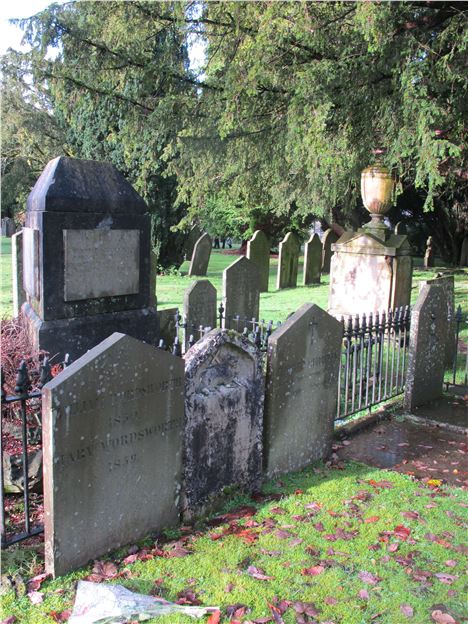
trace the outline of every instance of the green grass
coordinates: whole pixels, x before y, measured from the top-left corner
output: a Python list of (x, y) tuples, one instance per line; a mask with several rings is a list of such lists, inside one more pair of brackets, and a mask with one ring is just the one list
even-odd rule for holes
[[(214, 528), (201, 527), (187, 538), (186, 548), (192, 553), (182, 558), (158, 557), (124, 566), (121, 562), (127, 553), (123, 550), (111, 557), (125, 573), (110, 582), (117, 582), (134, 591), (146, 594), (155, 591), (167, 600), (175, 601), (179, 592), (189, 587), (205, 606), (219, 606), (223, 614), (221, 622), (227, 624), (226, 608), (237, 603), (245, 605), (249, 611), (239, 620), (243, 622), (271, 615), (268, 607), (276, 598), (292, 601), (313, 602), (320, 613), (316, 621), (349, 624), (366, 624), (372, 621), (388, 624), (400, 624), (406, 620), (400, 610), (400, 605), (411, 605), (415, 614), (409, 621), (421, 624), (431, 621), (432, 604), (443, 604), (457, 620), (465, 608), (463, 557), (458, 548), (466, 539), (466, 508), (468, 497), (462, 490), (446, 487), (435, 489), (415, 481), (408, 476), (350, 463), (342, 470), (317, 466), (266, 484), (264, 493), (282, 494), (283, 499), (255, 504), (247, 497), (238, 496), (228, 500), (225, 511), (241, 504), (256, 505), (256, 516), (239, 520), (240, 525), (247, 523), (251, 544), (234, 533), (213, 541), (212, 536), (221, 533), (227, 525)], [(0, 619), (14, 614), (23, 624), (44, 624), (53, 622), (51, 611), (61, 612), (73, 604), (75, 581), (90, 574), (90, 566), (54, 581), (46, 581), (41, 588), (45, 600), (35, 607), (25, 595), (16, 596), (13, 589), (7, 590), (2, 599)], [(187, 624), (191, 621), (187, 616), (171, 615), (151, 620), (155, 624)], [(6, 552), (3, 563), (4, 573), (15, 573), (19, 562), (10, 563), (17, 548)], [(391, 533), (385, 543), (385, 531), (393, 532), (400, 524), (411, 530), (408, 539), (399, 539)], [(256, 580), (247, 573), (249, 565), (262, 569), (271, 580)], [(357, 533), (350, 539), (327, 540), (338, 528)], [(321, 564), (324, 569), (318, 576), (304, 576), (302, 570)], [(358, 575), (364, 571), (378, 577), (376, 584), (367, 584)], [(291, 606), (283, 615), (285, 624), (297, 622)], [(310, 509), (305, 506), (314, 502), (320, 506), (314, 517), (304, 518)], [(447, 585), (434, 575), (440, 573), (456, 576)], [(388, 550), (388, 543), (398, 543), (398, 550), (394, 552)], [(417, 571), (424, 571), (429, 582), (422, 582)], [(369, 599), (359, 598), (359, 590), (367, 590)], [(402, 512), (417, 512), (413, 519), (402, 516)], [(23, 562), (23, 572), (32, 574), (32, 568)]]
[(0, 248), (1, 252), (0, 259), (0, 318), (11, 317), (13, 308), (12, 289), (12, 274), (11, 251), (11, 238), (0, 237)]

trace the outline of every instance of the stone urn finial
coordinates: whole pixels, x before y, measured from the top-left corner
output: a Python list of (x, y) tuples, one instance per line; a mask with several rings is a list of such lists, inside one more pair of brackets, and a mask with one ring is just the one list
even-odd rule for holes
[[(385, 233), (387, 229), (383, 222), (384, 215), (388, 212), (392, 203), (394, 197), (396, 184), (395, 179), (387, 168), (377, 158), (377, 162), (363, 170), (361, 174), (361, 194), (364, 205), (371, 215), (371, 221), (367, 224), (366, 229), (373, 231), (381, 238), (385, 238)], [(384, 150), (374, 150), (378, 156), (382, 154)]]

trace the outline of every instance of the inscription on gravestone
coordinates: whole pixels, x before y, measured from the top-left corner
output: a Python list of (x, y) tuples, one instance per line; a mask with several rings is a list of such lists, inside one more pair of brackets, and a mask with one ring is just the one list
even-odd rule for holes
[(43, 405), (45, 540), (46, 570), (54, 576), (61, 575), (80, 566), (112, 549), (137, 540), (154, 530), (160, 530), (177, 522), (180, 490), (183, 416), (184, 367), (181, 359), (123, 334), (115, 333), (79, 359), (43, 387)]
[(268, 345), (265, 408), (264, 458), (267, 474), (271, 476), (301, 469), (312, 461), (326, 457), (330, 451), (337, 406), (337, 385), (343, 328), (341, 323), (314, 304), (305, 304), (270, 336)]
[(117, 230), (95, 229), (93, 230), (63, 230), (65, 259), (64, 300), (68, 301), (133, 294), (139, 292), (140, 230)]

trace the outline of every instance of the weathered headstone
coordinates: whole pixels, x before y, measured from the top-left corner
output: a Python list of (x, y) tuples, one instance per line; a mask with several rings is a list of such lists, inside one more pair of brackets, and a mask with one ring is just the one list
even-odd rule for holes
[(163, 340), (164, 346), (168, 348), (172, 348), (177, 333), (176, 318), (178, 307), (159, 310), (157, 312), (159, 324), (159, 340)]
[(277, 277), (277, 289), (296, 287), (297, 283), (298, 264), (300, 249), (300, 242), (298, 238), (293, 232), (289, 232), (282, 241), (279, 246), (279, 253)]
[(241, 322), (245, 323), (249, 321), (253, 318), (258, 319), (259, 315), (259, 299), (260, 295), (259, 286), (259, 273), (256, 265), (244, 256), (235, 261), (223, 271), (223, 293), (224, 315), (225, 318), (224, 327), (237, 329), (242, 332), (244, 326), (242, 325), (238, 328), (233, 324), (232, 320), (239, 315)]
[(262, 437), (264, 386), (263, 373), (258, 351), (250, 341), (233, 331), (217, 329), (210, 332), (187, 352), (185, 359), (186, 392), (185, 397), (184, 462), (184, 509), (187, 516), (202, 510), (205, 503), (212, 497), (220, 493), (225, 486), (237, 485), (248, 490), (255, 490), (260, 486), (262, 470)]
[(303, 285), (314, 284), (320, 283), (321, 268), (322, 260), (322, 245), (318, 234), (313, 233), (305, 245), (303, 276)]
[(22, 230), (12, 235), (11, 240), (12, 277), (13, 303), (13, 316), (14, 318), (18, 317), (22, 305), (26, 300), (26, 294), (23, 285), (23, 235)]
[(426, 268), (430, 268), (434, 266), (434, 250), (433, 245), (432, 236), (429, 236), (426, 243), (426, 249), (424, 259), (424, 267)]
[(459, 265), (460, 267), (464, 267), (468, 266), (468, 236), (465, 236), (462, 243), (461, 248), (460, 254)]
[(454, 284), (454, 275), (447, 275), (449, 276), (436, 277), (436, 278), (419, 282), (420, 291), (425, 284), (432, 284), (439, 285), (444, 289), (447, 306), (446, 317), (447, 317), (446, 332), (445, 355), (445, 365), (451, 369), (457, 349), (456, 340), (456, 330)]
[(73, 361), (117, 330), (155, 345), (159, 334), (151, 280), (150, 218), (147, 205), (117, 169), (107, 163), (60, 157), (49, 162), (27, 199), (26, 226), (23, 230), (23, 281), (27, 299), (22, 309), (26, 320), (26, 325), (35, 349), (43, 349), (57, 356), (59, 362), (67, 352)]
[(184, 246), (185, 256), (187, 260), (191, 259), (195, 245), (198, 240), (203, 234), (203, 233), (197, 225), (194, 225), (189, 232)]
[(337, 406), (337, 388), (343, 329), (342, 324), (315, 304), (305, 304), (270, 336), (268, 345), (264, 427), (264, 459), (266, 473), (270, 476), (301, 469), (311, 462), (326, 457), (330, 451)]
[(260, 230), (256, 230), (247, 244), (247, 258), (253, 262), (257, 266), (259, 273), (259, 282), (260, 292), (268, 292), (269, 275), (270, 253), (270, 242), (268, 237)]
[(217, 301), (217, 294), (216, 290), (209, 280), (199, 280), (194, 282), (184, 293), (183, 315), (185, 320), (186, 326), (185, 337), (187, 346), (191, 334), (196, 341), (201, 337), (200, 332), (200, 327), (214, 329), (217, 324), (217, 311), (216, 307)]
[(329, 273), (332, 254), (333, 254), (331, 245), (338, 241), (339, 237), (333, 229), (327, 229), (324, 233), (322, 240), (322, 273)]
[(61, 575), (80, 566), (112, 549), (137, 541), (152, 531), (159, 531), (178, 522), (182, 461), (182, 435), (184, 416), (184, 364), (182, 359), (122, 334), (115, 333), (72, 364), (44, 387), (43, 401), (45, 543), (46, 571), (54, 576)]
[(211, 253), (212, 245), (211, 239), (207, 233), (204, 233), (197, 241), (194, 247), (188, 273), (189, 276), (204, 276), (206, 275)]
[(404, 407), (409, 410), (428, 402), (441, 396), (443, 389), (445, 350), (447, 330), (447, 303), (445, 290), (441, 284), (426, 284), (421, 289), (417, 301), (412, 310), (409, 347), (404, 399)]
[(15, 223), (13, 219), (9, 217), (5, 217), (1, 219), (1, 235), (7, 237), (11, 237), (16, 231), (16, 227)]

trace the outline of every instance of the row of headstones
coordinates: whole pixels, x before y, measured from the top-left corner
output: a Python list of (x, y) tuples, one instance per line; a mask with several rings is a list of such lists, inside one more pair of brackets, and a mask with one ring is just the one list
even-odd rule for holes
[[(322, 242), (317, 234), (312, 234), (305, 244), (304, 253), (303, 285), (320, 283), (321, 273), (329, 273), (332, 252), (331, 245), (338, 240), (338, 236), (333, 230), (329, 229), (324, 234)], [(276, 287), (279, 289), (297, 286), (299, 257), (301, 248), (300, 240), (294, 232), (289, 232), (280, 244)], [(194, 242), (194, 237), (200, 232), (195, 226), (190, 233), (186, 245), (186, 256), (191, 258), (188, 274), (190, 276), (206, 276), (212, 247), (212, 241), (208, 234), (203, 234)], [(259, 280), (260, 292), (268, 292), (270, 255), (270, 242), (267, 236), (261, 231), (257, 230), (247, 244), (247, 256), (257, 267), (259, 274)]]
[(237, 485), (250, 492), (258, 489), (264, 476), (270, 477), (299, 469), (329, 453), (337, 404), (337, 380), (342, 338), (342, 324), (314, 304), (305, 304), (270, 337), (265, 378), (261, 355), (248, 339), (234, 331), (214, 328), (181, 358), (117, 332), (82, 356), (43, 388), (43, 409), (45, 536), (46, 570), (55, 576), (68, 572), (113, 549), (136, 540), (205, 511), (207, 504), (227, 486)]

